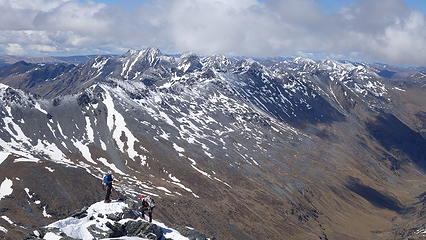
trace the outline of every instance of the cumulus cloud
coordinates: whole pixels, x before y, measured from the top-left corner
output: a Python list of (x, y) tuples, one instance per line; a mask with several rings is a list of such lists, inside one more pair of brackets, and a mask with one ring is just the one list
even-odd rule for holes
[(6, 52), (11, 55), (21, 55), (25, 53), (25, 52), (21, 45), (16, 43), (9, 43), (5, 48)]
[(184, 52), (189, 51), (201, 54), (219, 54), (253, 56), (275, 56), (310, 55), (335, 56), (401, 64), (411, 64), (424, 65), (426, 57), (426, 22), (424, 14), (408, 7), (403, 0), (360, 0), (331, 14), (324, 12), (316, 0), (146, 0), (131, 8), (112, 6), (92, 1), (68, 0), (0, 0), (0, 48), (4, 53), (35, 54), (49, 53), (70, 54), (121, 52), (128, 48), (158, 47), (166, 52)]

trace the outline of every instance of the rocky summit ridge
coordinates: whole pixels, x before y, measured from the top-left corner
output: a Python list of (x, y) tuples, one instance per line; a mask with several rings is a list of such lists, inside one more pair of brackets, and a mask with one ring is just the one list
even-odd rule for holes
[(424, 237), (424, 197), (426, 161), (426, 75), (422, 70), (401, 68), (384, 65), (300, 58), (279, 60), (185, 54), (176, 56), (165, 55), (157, 49), (130, 50), (121, 56), (99, 56), (77, 65), (63, 63), (45, 64), (19, 62), (0, 67), (0, 182), (2, 189), (0, 196), (0, 236), (11, 239), (27, 236), (28, 231), (68, 217), (76, 210), (100, 201), (104, 194), (99, 180), (106, 171), (112, 171), (118, 181), (116, 189), (132, 199), (142, 194), (153, 196), (159, 202), (155, 218), (168, 225), (190, 226), (209, 235), (222, 239), (397, 239)]
[[(69, 217), (52, 223), (45, 227), (37, 229), (24, 238), (26, 240), (49, 239), (65, 239), (69, 240), (78, 239), (108, 239), (112, 238), (117, 239), (148, 240), (186, 240), (190, 239), (207, 240), (213, 240), (216, 238), (210, 238), (188, 226), (182, 227), (176, 226), (180, 231), (167, 227), (163, 223), (156, 221), (150, 223), (141, 217), (137, 205), (133, 202), (115, 201), (108, 204), (107, 203), (99, 202), (74, 213)], [(185, 236), (180, 233), (181, 231)]]

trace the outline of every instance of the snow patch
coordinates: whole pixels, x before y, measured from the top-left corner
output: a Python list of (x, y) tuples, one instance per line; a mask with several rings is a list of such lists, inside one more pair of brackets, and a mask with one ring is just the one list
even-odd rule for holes
[(24, 190), (30, 199), (34, 197), (34, 195), (30, 194), (30, 192), (29, 188), (24, 188)]
[(406, 90), (396, 87), (393, 87), (393, 89), (400, 91), (405, 92)]
[(40, 160), (39, 159), (30, 157), (31, 158), (24, 157), (20, 157), (22, 158), (17, 158), (12, 162), (16, 163), (25, 162), (29, 162), (38, 163)]
[(12, 187), (13, 183), (11, 179), (5, 178), (1, 184), (0, 187), (0, 200), (11, 194), (12, 194), (13, 190)]
[(51, 218), (52, 216), (51, 215), (47, 213), (46, 208), (46, 206), (43, 206), (43, 213), (42, 211), (43, 216), (47, 218)]
[(99, 160), (98, 161), (105, 165), (106, 166), (111, 169), (115, 172), (122, 175), (127, 175), (119, 169), (117, 168), (115, 164), (111, 163), (108, 162), (107, 159), (101, 157), (97, 159)]
[(192, 194), (195, 198), (199, 198), (199, 196), (195, 194), (192, 190), (181, 183), (176, 182), (172, 182), (172, 184), (174, 184), (178, 186), (188, 192)]
[(167, 189), (168, 188), (162, 187), (156, 187), (157, 189), (163, 191), (167, 193), (173, 193)]
[(72, 162), (66, 158), (66, 157), (63, 153), (54, 143), (50, 143), (46, 140), (41, 141), (39, 138), (37, 145), (33, 147), (33, 151), (35, 151), (47, 155), (50, 159), (51, 160), (55, 162), (63, 162), (72, 164)]
[(172, 181), (177, 182), (182, 182), (177, 178), (175, 177), (170, 174), (168, 176)]
[[(3, 123), (4, 121), (6, 131), (18, 141), (29, 143), (29, 139), (24, 133), (20, 127), (13, 121), (13, 118), (9, 117), (4, 117), (3, 119)], [(10, 125), (12, 128), (12, 129), (9, 127)], [(12, 130), (13, 128), (13, 132)]]
[(420, 229), (422, 228), (419, 229), (414, 233), (418, 235), (426, 236), (426, 228)]
[(0, 164), (4, 161), (6, 160), (9, 155), (9, 153), (7, 152), (0, 152)]
[[(139, 141), (126, 126), (126, 123), (123, 116), (116, 110), (114, 104), (113, 99), (108, 91), (104, 89), (106, 93), (105, 96), (104, 103), (107, 107), (107, 123), (109, 130), (113, 132), (113, 138), (121, 152), (126, 153), (130, 156), (129, 157), (135, 161), (135, 157), (139, 155), (134, 149), (135, 142), (139, 142)], [(125, 143), (121, 139), (123, 132), (127, 139), (127, 146), (128, 148), (126, 152), (124, 149)]]
[(9, 217), (5, 216), (1, 216), (1, 218), (8, 222), (10, 225), (14, 225), (15, 226), (16, 225)]
[(93, 68), (97, 69), (98, 72), (100, 72), (108, 61), (109, 61), (109, 58), (104, 59), (100, 60), (97, 58), (93, 64), (92, 67)]
[(176, 128), (176, 126), (174, 124), (173, 120), (170, 118), (169, 117), (167, 114), (161, 111), (160, 110), (159, 114), (166, 122), (168, 124)]
[(86, 123), (86, 130), (88, 137), (89, 142), (92, 143), (94, 142), (94, 132), (92, 127), (91, 126), (91, 122), (89, 117), (87, 116), (85, 117)]
[(179, 146), (175, 143), (173, 143), (173, 147), (176, 151), (180, 153), (185, 152), (185, 149)]
[(45, 112), (44, 108), (43, 110), (38, 102), (37, 104), (36, 102), (35, 107), (36, 109), (43, 113), (47, 115), (48, 114), (46, 110)]
[(72, 141), (74, 145), (81, 153), (84, 158), (91, 163), (96, 164), (96, 163), (92, 158), (90, 151), (88, 147), (82, 143), (81, 142), (72, 140)]
[(0, 187), (0, 200), (11, 194), (12, 194), (13, 190), (12, 186), (13, 184), (12, 180), (8, 179), (10, 178), (5, 178), (1, 184)]
[(129, 74), (131, 71), (133, 67), (137, 62), (142, 55), (143, 53), (143, 51), (139, 51), (138, 55), (137, 56), (134, 60), (130, 65), (128, 69), (126, 74), (125, 79), (129, 79)]
[(47, 232), (49, 233), (46, 233), (43, 239), (46, 240), (58, 240), (62, 239), (62, 237), (55, 234), (51, 232)]
[(52, 133), (54, 137), (54, 138), (58, 138), (57, 137), (54, 130), (50, 124), (48, 122), (47, 125), (48, 127)]
[(60, 133), (64, 138), (65, 139), (67, 139), (67, 136), (65, 136), (59, 123), (58, 121), (57, 123), (57, 127)]
[(101, 147), (105, 152), (107, 150), (106, 145), (100, 138)]

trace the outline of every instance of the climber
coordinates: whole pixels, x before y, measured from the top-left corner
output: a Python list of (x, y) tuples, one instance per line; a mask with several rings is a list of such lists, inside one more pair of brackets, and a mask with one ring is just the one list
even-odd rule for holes
[(111, 202), (110, 195), (111, 197), (112, 186), (113, 180), (112, 173), (111, 171), (107, 171), (109, 172), (103, 177), (103, 181), (104, 191), (106, 186), (106, 194), (105, 198), (104, 203), (109, 203)]
[(149, 222), (152, 223), (152, 214), (153, 210), (155, 207), (155, 201), (149, 196), (142, 196), (144, 195), (140, 196), (140, 199), (142, 199), (142, 203), (140, 208), (141, 214), (142, 212), (141, 218), (144, 219), (145, 219), (145, 213), (147, 210), (149, 218)]

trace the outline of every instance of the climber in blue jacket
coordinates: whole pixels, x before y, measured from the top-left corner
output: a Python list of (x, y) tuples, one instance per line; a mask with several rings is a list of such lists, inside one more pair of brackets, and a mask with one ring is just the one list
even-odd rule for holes
[(106, 186), (106, 194), (105, 198), (104, 203), (109, 203), (111, 202), (110, 195), (111, 197), (112, 187), (113, 179), (111, 171), (107, 171), (109, 172), (103, 177), (103, 180), (104, 190)]

